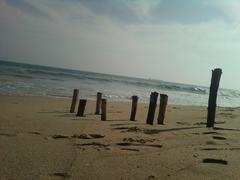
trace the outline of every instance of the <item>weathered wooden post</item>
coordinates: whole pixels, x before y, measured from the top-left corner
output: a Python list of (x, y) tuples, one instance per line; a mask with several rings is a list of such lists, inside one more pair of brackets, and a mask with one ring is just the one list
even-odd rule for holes
[(135, 121), (136, 114), (137, 110), (138, 96), (132, 96), (132, 106), (130, 118), (131, 121)]
[(71, 106), (70, 109), (70, 113), (74, 113), (75, 112), (75, 108), (78, 100), (79, 90), (78, 89), (74, 89), (73, 93)]
[(100, 114), (101, 101), (102, 97), (102, 93), (98, 92), (97, 95), (96, 108), (95, 114), (98, 115)]
[(158, 120), (158, 124), (164, 124), (164, 121), (166, 109), (168, 100), (168, 96), (165, 94), (160, 94), (160, 102), (159, 109)]
[(218, 92), (219, 84), (222, 72), (222, 70), (218, 68), (212, 71), (212, 76), (211, 80), (210, 91), (208, 105), (208, 110), (207, 123), (207, 127), (214, 127), (215, 118), (216, 110), (217, 93)]
[(152, 92), (150, 97), (149, 110), (148, 108), (147, 122), (145, 123), (153, 125), (154, 117), (157, 104), (158, 93), (156, 92)]
[(101, 113), (101, 120), (104, 121), (107, 119), (106, 114), (107, 109), (106, 111), (107, 100), (106, 99), (102, 99), (101, 108), (102, 112)]
[(85, 108), (87, 101), (86, 99), (80, 99), (79, 102), (78, 111), (76, 116), (78, 116), (83, 117), (84, 115)]

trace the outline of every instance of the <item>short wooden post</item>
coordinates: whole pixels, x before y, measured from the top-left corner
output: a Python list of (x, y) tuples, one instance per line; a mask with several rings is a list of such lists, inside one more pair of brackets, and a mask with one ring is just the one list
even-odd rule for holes
[(149, 110), (148, 108), (147, 122), (145, 123), (153, 125), (154, 117), (155, 116), (155, 112), (157, 104), (158, 93), (156, 92), (152, 92), (150, 97)]
[(98, 115), (100, 114), (101, 101), (102, 97), (102, 93), (98, 92), (97, 95), (96, 108), (95, 114)]
[(216, 108), (217, 94), (219, 86), (220, 78), (221, 78), (222, 70), (218, 68), (212, 71), (212, 76), (211, 80), (210, 91), (208, 105), (208, 110), (207, 123), (207, 127), (214, 127), (215, 120)]
[(106, 111), (107, 100), (106, 99), (102, 99), (101, 108), (102, 112), (101, 113), (101, 119), (102, 121), (106, 121), (107, 117), (106, 118), (106, 113), (107, 109)]
[(168, 96), (165, 94), (160, 94), (160, 104), (159, 109), (158, 120), (158, 124), (164, 124), (164, 121), (166, 110), (168, 100)]
[(75, 112), (75, 108), (78, 100), (79, 90), (78, 89), (74, 89), (73, 93), (71, 106), (70, 109), (70, 113), (74, 113)]
[(83, 117), (84, 115), (85, 108), (87, 101), (86, 99), (80, 99), (79, 102), (78, 111), (76, 116), (78, 116)]
[(132, 106), (130, 119), (131, 121), (135, 121), (136, 114), (137, 110), (138, 96), (132, 96)]

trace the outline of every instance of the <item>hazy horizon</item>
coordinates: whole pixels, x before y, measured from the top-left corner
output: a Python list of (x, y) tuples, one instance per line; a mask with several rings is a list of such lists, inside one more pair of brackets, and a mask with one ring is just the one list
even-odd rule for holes
[(236, 89), (240, 90), (240, 85), (236, 77), (240, 75), (238, 68), (240, 53), (239, 49), (240, 31), (239, 27), (240, 19), (240, 0), (222, 0), (204, 1), (190, 0), (185, 1), (173, 0), (114, 0), (71, 0), (67, 1), (57, 0), (48, 1), (44, 0), (0, 0), (0, 57), (7, 61), (41, 65), (86, 71), (109, 74), (113, 74), (148, 79), (148, 78), (171, 82), (209, 86), (211, 78), (211, 70), (215, 68), (222, 68), (223, 74), (221, 79), (220, 88)]

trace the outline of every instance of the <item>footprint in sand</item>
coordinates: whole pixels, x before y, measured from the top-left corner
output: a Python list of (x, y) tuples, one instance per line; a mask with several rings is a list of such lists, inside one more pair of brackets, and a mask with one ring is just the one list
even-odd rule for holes
[(226, 165), (229, 163), (225, 160), (219, 159), (205, 158), (207, 159), (203, 159), (202, 162), (205, 163), (210, 163), (221, 164)]
[(219, 133), (214, 131), (210, 131), (208, 132), (204, 132), (201, 134), (221, 134)]
[(67, 173), (57, 172), (58, 173), (49, 174), (52, 176), (56, 176), (61, 177), (65, 179), (72, 177)]
[(110, 144), (105, 144), (98, 142), (94, 142), (90, 143), (86, 143), (80, 144), (77, 143), (73, 145), (76, 146), (83, 150), (84, 150), (86, 149), (82, 147), (91, 147), (89, 148), (97, 149), (99, 152), (101, 148), (102, 150), (102, 148), (106, 150), (110, 150)]
[(100, 138), (104, 138), (105, 136), (106, 135), (96, 134), (89, 134), (89, 136), (93, 137), (91, 138), (96, 138), (96, 139)]
[(162, 148), (162, 145), (156, 144), (141, 144), (137, 143), (125, 142), (120, 142), (122, 143), (117, 143), (117, 145), (122, 146), (142, 146), (151, 147), (158, 148)]
[(193, 125), (198, 125), (198, 126), (202, 125), (206, 125), (206, 122), (198, 122)]
[(69, 136), (65, 135), (64, 135), (59, 134), (55, 135), (50, 136), (54, 139), (62, 139), (69, 138)]
[(5, 133), (0, 133), (0, 136), (10, 137), (14, 137), (18, 135), (15, 134)]
[(75, 135), (71, 136), (72, 138), (85, 139), (95, 139), (104, 138), (105, 136), (106, 135), (96, 134), (73, 134)]
[(95, 139), (104, 138), (105, 136), (106, 135), (96, 134), (75, 134), (71, 136), (64, 135), (58, 134), (56, 135), (55, 135), (50, 136), (54, 139), (63, 139), (70, 138), (85, 139)]
[(155, 176), (151, 175), (152, 176), (148, 176), (147, 179), (148, 180), (154, 180), (155, 178)]
[(209, 145), (217, 145), (217, 143), (213, 141), (207, 141), (206, 144)]
[(137, 152), (141, 151), (139, 149), (131, 148), (121, 148), (121, 150), (133, 151)]
[(130, 146), (134, 144), (131, 143), (123, 142), (121, 143), (117, 143), (117, 145), (122, 146)]
[(137, 138), (133, 139), (135, 138), (125, 138), (124, 137), (123, 142), (135, 142), (139, 143), (144, 144), (148, 142), (153, 142), (158, 140), (155, 139), (149, 139)]
[(87, 134), (73, 134), (75, 135), (71, 136), (72, 138), (83, 139), (91, 139), (91, 137)]
[(225, 148), (202, 148), (201, 150), (207, 151), (211, 151), (222, 150), (228, 150)]
[(29, 134), (41, 135), (41, 133), (36, 131), (31, 131), (33, 132), (29, 132)]
[(226, 140), (226, 138), (221, 136), (212, 136), (213, 139), (220, 140)]

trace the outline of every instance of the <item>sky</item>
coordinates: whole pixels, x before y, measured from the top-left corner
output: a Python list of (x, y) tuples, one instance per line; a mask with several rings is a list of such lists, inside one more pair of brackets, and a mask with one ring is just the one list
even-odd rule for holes
[(223, 72), (220, 87), (240, 90), (240, 85), (238, 77), (240, 77), (240, 0), (50, 0), (0, 0), (0, 59), (11, 61), (68, 68), (95, 72), (156, 79), (167, 81), (192, 84), (210, 86), (211, 70), (215, 68), (222, 68)]

